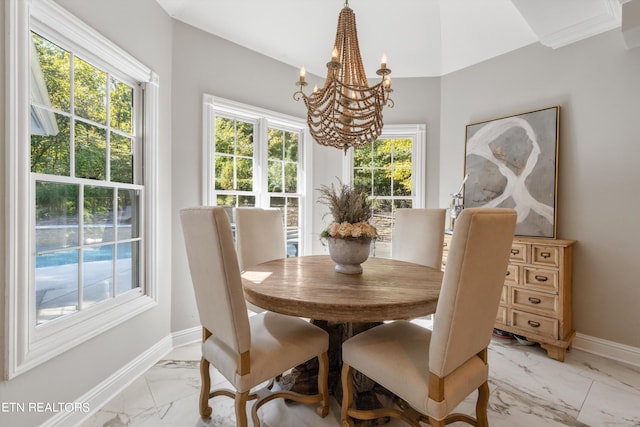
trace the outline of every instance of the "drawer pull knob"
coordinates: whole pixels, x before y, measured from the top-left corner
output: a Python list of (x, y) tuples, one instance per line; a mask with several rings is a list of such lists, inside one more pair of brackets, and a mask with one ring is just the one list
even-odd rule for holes
[(538, 298), (533, 297), (529, 297), (528, 299), (530, 303), (535, 304), (540, 304), (541, 302), (542, 301)]
[(512, 255), (517, 255), (521, 252), (520, 251), (519, 249), (513, 249), (512, 247), (511, 251), (510, 251)]
[(545, 258), (550, 258), (551, 254), (550, 252), (541, 252), (540, 255), (541, 257), (547, 259)]
[(529, 326), (536, 328), (540, 326), (540, 323), (535, 321), (529, 320), (528, 323)]
[(506, 276), (509, 276), (510, 275), (510, 271), (507, 271), (506, 274)]
[(541, 282), (545, 282), (549, 279), (545, 276), (539, 275), (535, 275), (537, 276), (534, 276), (537, 281)]

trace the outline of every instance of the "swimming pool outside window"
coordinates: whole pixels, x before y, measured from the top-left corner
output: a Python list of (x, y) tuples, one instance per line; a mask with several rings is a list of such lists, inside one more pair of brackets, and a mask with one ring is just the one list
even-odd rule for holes
[(136, 132), (137, 111), (134, 107), (140, 94), (139, 84), (127, 83), (37, 33), (32, 31), (32, 74), (36, 83), (30, 86), (32, 119), (31, 124), (31, 169), (35, 190), (34, 212), (35, 232), (35, 320), (37, 325), (76, 312), (140, 286), (140, 271), (142, 231), (140, 225), (141, 195), (144, 187), (140, 184), (137, 148), (139, 138)]

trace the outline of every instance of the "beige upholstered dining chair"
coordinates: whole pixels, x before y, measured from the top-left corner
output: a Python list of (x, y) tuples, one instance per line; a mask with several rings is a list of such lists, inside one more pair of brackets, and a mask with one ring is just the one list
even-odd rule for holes
[[(241, 271), (261, 263), (286, 257), (284, 232), (283, 227), (283, 216), (282, 211), (275, 209), (267, 209), (247, 207), (234, 208), (236, 227), (236, 245), (239, 263)], [(247, 302), (248, 309), (255, 314), (266, 310)]]
[[(463, 421), (472, 425), (488, 427), (487, 410), (489, 396), (487, 351), (501, 294), (516, 222), (516, 212), (510, 209), (493, 209), (471, 208), (464, 210), (457, 219), (434, 320), (433, 332), (408, 321), (396, 321), (375, 327), (344, 342), (342, 347), (343, 367), (342, 373), (343, 397), (341, 416), (343, 426), (353, 426), (352, 418), (371, 419), (387, 416), (398, 418), (415, 427), (422, 421), (434, 426), (441, 426), (456, 421)], [(356, 369), (396, 395), (400, 402), (397, 406), (375, 410), (357, 410), (353, 405), (351, 370)], [(452, 414), (453, 409), (477, 388), (476, 419), (466, 414)]]
[[(257, 399), (252, 408), (253, 425), (259, 427), (258, 408), (273, 399), (281, 397), (303, 403), (320, 403), (317, 413), (324, 418), (328, 412), (328, 333), (302, 319), (269, 312), (258, 314), (249, 318), (244, 298), (241, 278), (229, 220), (223, 208), (217, 207), (198, 207), (181, 210), (181, 219), (189, 266), (200, 320), (203, 327), (202, 355), (200, 369), (202, 383), (200, 397), (200, 414), (202, 418), (209, 418), (212, 412), (208, 399), (221, 395), (235, 398), (236, 426), (247, 426), (246, 404), (249, 399)], [(253, 388), (314, 357), (319, 358), (318, 395), (305, 395), (283, 391), (272, 392), (270, 388), (251, 393)], [(235, 391), (223, 389), (211, 392), (210, 363), (234, 386)]]
[(267, 261), (286, 257), (283, 223), (283, 213), (278, 209), (268, 209), (241, 207), (234, 209), (236, 225), (236, 244), (239, 264), (241, 271)]
[(392, 233), (392, 258), (403, 261), (415, 263), (438, 269), (441, 269), (446, 215), (445, 209), (406, 208), (396, 210), (395, 221)]

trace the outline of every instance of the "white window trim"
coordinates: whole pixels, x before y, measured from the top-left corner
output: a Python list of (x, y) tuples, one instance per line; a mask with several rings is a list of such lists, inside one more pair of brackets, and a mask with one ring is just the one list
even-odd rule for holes
[[(298, 153), (302, 160), (298, 172), (299, 186), (300, 190), (301, 227), (305, 232), (300, 236), (299, 249), (301, 254), (312, 253), (311, 236), (312, 221), (311, 214), (313, 205), (311, 200), (312, 190), (312, 163), (311, 159), (312, 141), (306, 122), (302, 119), (245, 104), (208, 94), (203, 94), (203, 125), (202, 204), (207, 205), (215, 205), (213, 179), (214, 174), (211, 149), (213, 145), (212, 136), (216, 125), (212, 119), (215, 111), (226, 113), (233, 116), (256, 122), (256, 133), (265, 133), (270, 126), (302, 132), (302, 139)], [(260, 159), (259, 165), (253, 173), (258, 175), (256, 181), (261, 189), (266, 187), (267, 171), (263, 165), (267, 165), (267, 148), (255, 145), (255, 156)], [(255, 200), (263, 207), (268, 203), (266, 193), (262, 193)]]
[[(6, 5), (6, 47), (7, 51), (6, 72), (6, 195), (5, 205), (6, 265), (5, 378), (10, 379), (157, 305), (157, 214), (158, 210), (157, 187), (157, 157), (159, 114), (159, 77), (151, 70), (51, 0), (7, 0)], [(32, 222), (23, 220), (28, 215), (32, 191), (30, 187), (29, 70), (30, 31), (32, 23), (39, 28), (52, 30), (75, 46), (82, 44), (84, 51), (103, 59), (105, 64), (111, 64), (108, 68), (116, 67), (144, 84), (144, 163), (145, 207), (141, 213), (144, 223), (146, 239), (142, 243), (145, 255), (144, 292), (126, 294), (124, 298), (107, 301), (84, 311), (58, 319), (42, 329), (31, 324), (29, 313), (35, 297), (31, 267), (30, 239)]]
[[(413, 124), (409, 125), (385, 125), (378, 139), (409, 138), (413, 138), (412, 151), (412, 186), (415, 194), (411, 197), (413, 201), (412, 206), (415, 208), (421, 208), (425, 207), (426, 195), (426, 172), (425, 167), (426, 163), (425, 150), (426, 124)], [(353, 177), (354, 158), (353, 150), (349, 150), (347, 154), (347, 160), (343, 162), (342, 181), (345, 183), (353, 184)]]

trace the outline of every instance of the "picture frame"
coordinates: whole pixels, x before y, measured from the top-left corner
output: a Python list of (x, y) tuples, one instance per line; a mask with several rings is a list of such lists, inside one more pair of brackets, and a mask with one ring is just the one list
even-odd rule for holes
[(556, 238), (558, 164), (559, 123), (560, 106), (556, 106), (466, 125), (465, 140), (465, 182), (463, 194), (463, 208), (478, 207), (501, 207), (512, 208), (517, 211), (518, 217), (515, 235), (522, 236)]

